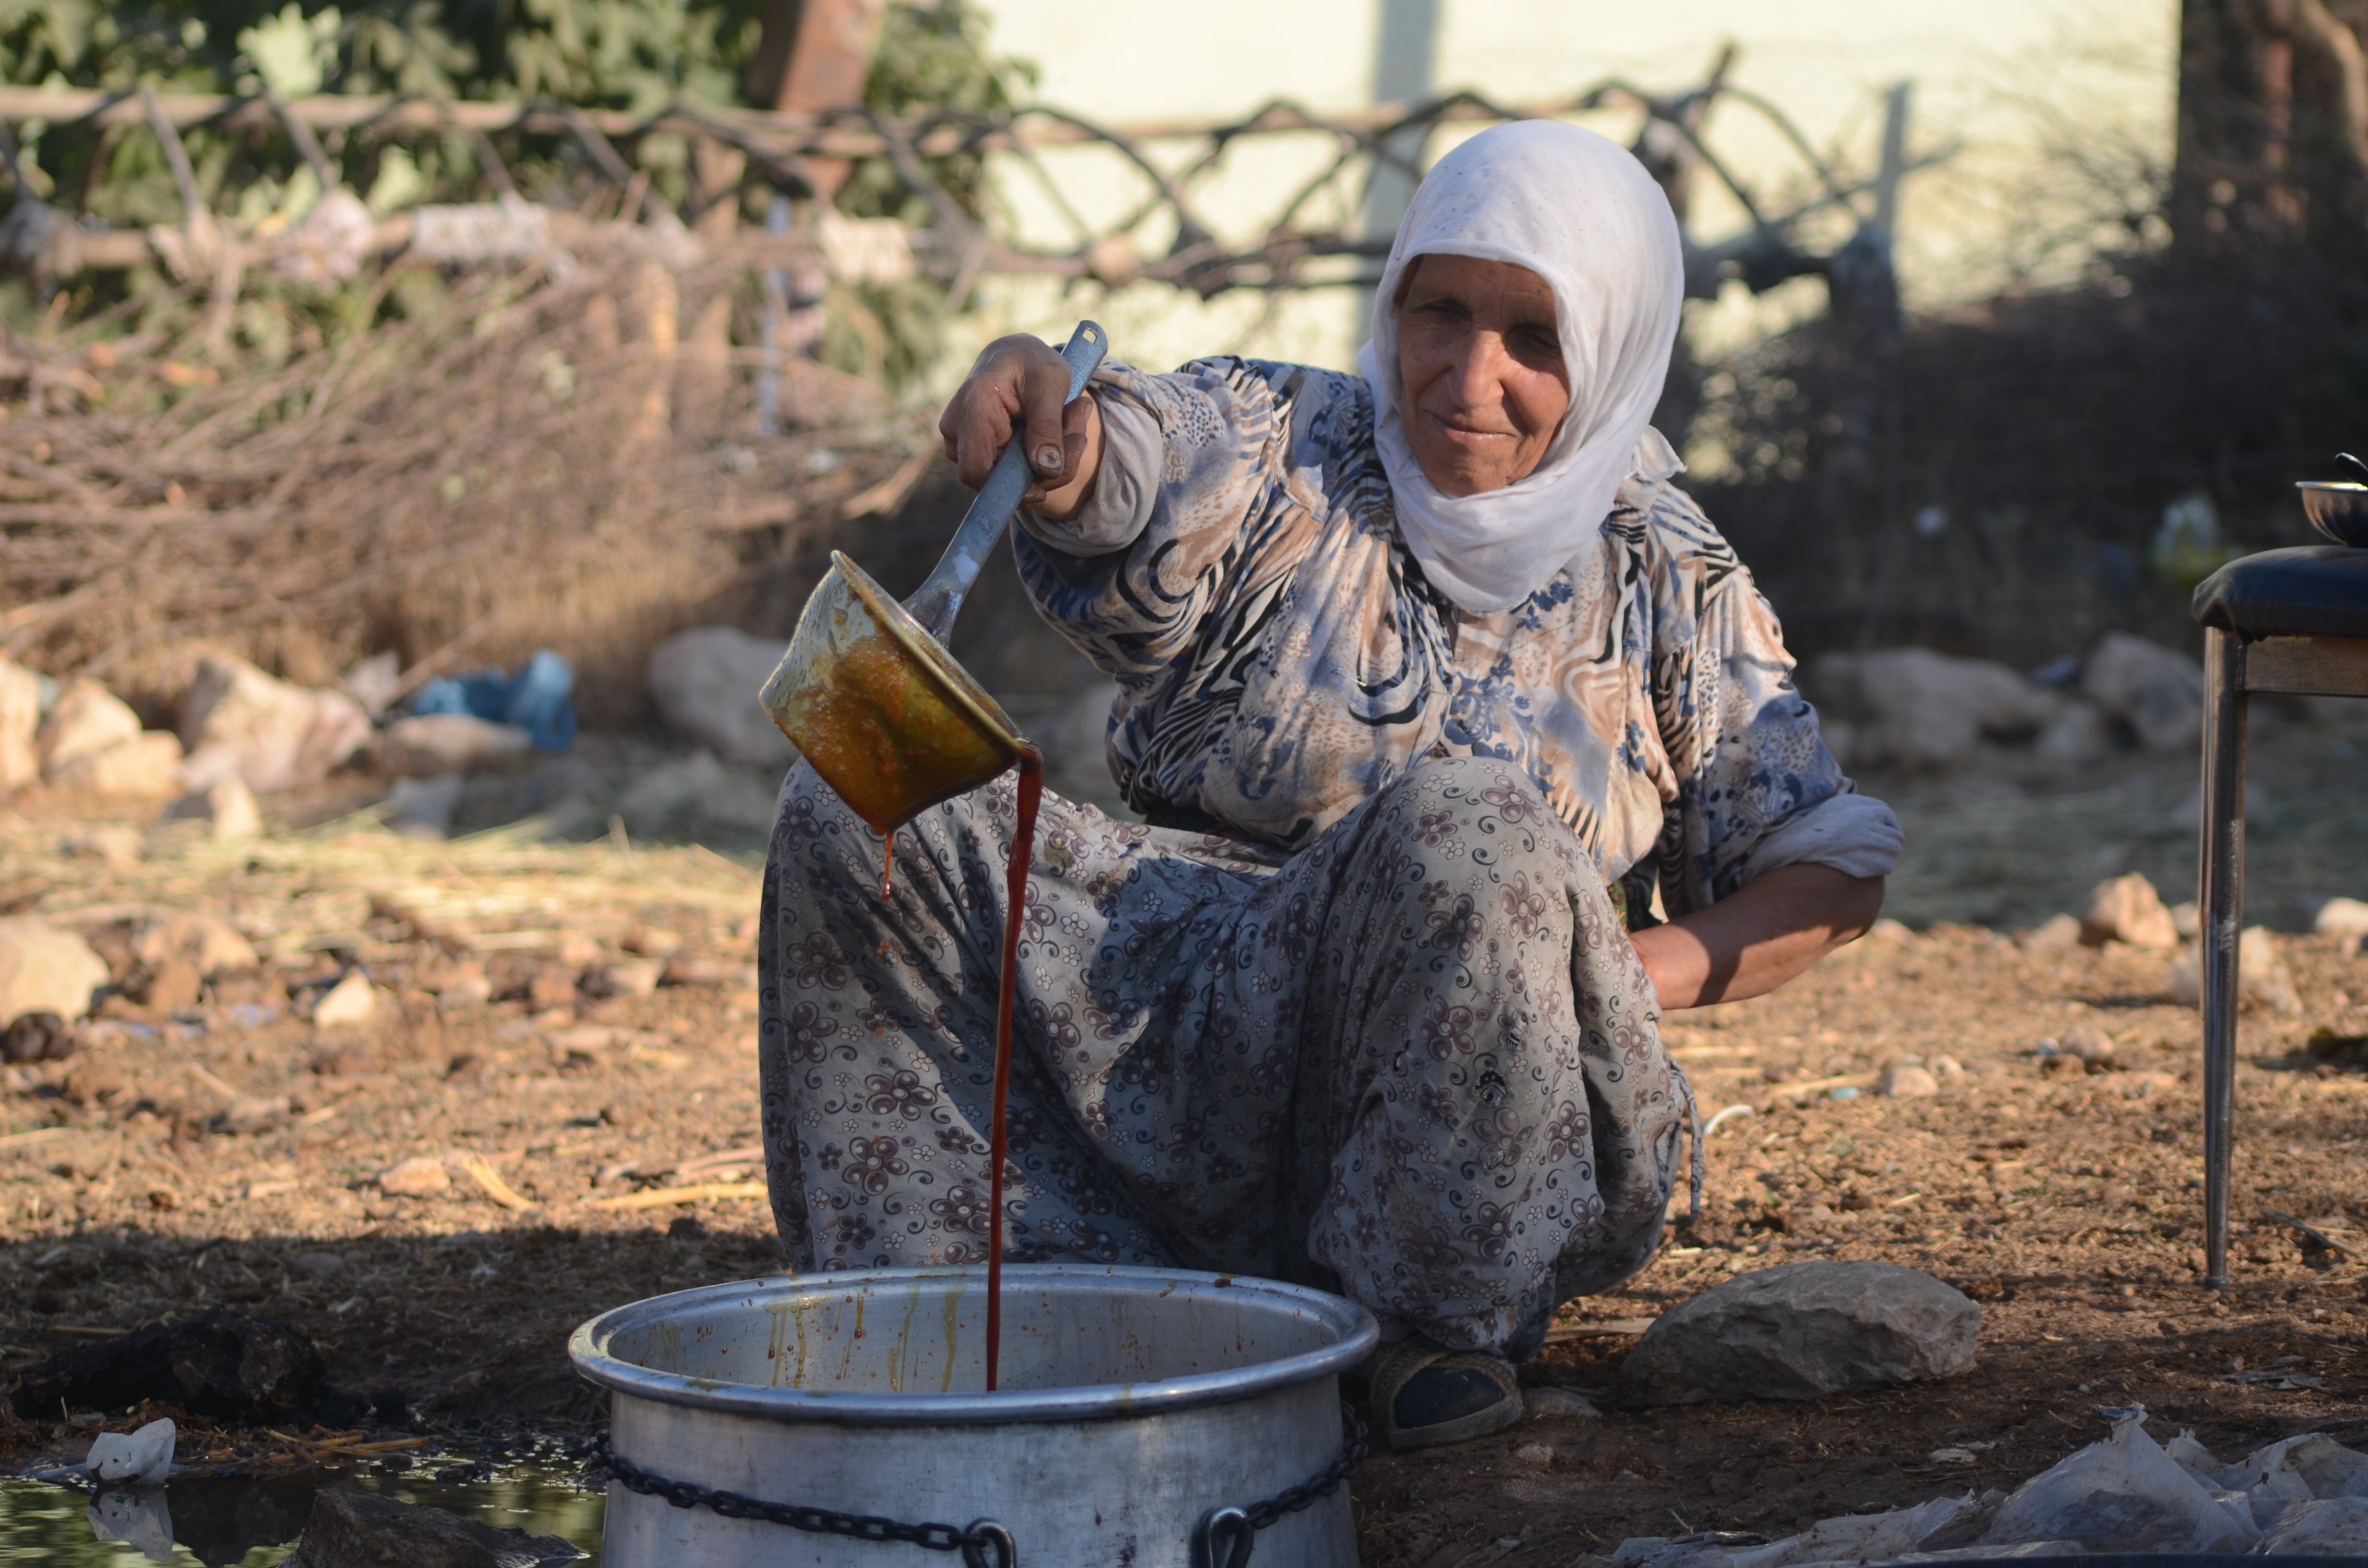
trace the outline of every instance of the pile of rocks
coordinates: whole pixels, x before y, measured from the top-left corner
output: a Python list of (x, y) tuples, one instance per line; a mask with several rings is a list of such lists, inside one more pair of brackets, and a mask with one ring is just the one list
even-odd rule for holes
[(2110, 632), (2078, 665), (2058, 684), (2044, 684), (1995, 661), (1948, 656), (1924, 647), (1901, 647), (1862, 653), (1829, 653), (1810, 661), (1803, 672), (1803, 688), (1818, 705), (1827, 744), (1847, 767), (1939, 767), (1961, 760), (1984, 741), (2030, 744), (2042, 756), (2072, 763), (2101, 756), (2122, 736), (2147, 752), (2172, 753), (2193, 749), (2202, 723), (2203, 673), (2200, 664), (2183, 653), (2124, 632)]
[[(2199, 1006), (2201, 965), (2197, 908), (2192, 902), (2168, 907), (2149, 880), (2135, 871), (2097, 885), (2079, 917), (2061, 913), (2038, 926), (2015, 934), (2017, 945), (2032, 951), (2114, 945), (2170, 954), (2160, 993), (2172, 1002), (2188, 1006)], [(2287, 1014), (2300, 1010), (2300, 997), (2272, 931), (2256, 925), (2241, 932), (2238, 959), (2240, 1002)], [(2356, 946), (2368, 933), (2368, 903), (2337, 898), (2322, 905), (2317, 929)]]
[(175, 730), (147, 729), (137, 710), (97, 681), (80, 678), (60, 685), (0, 656), (0, 792), (40, 784), (54, 790), (121, 801), (169, 801), (165, 820), (198, 820), (221, 837), (249, 836), (262, 827), (256, 795), (314, 785), (369, 744), (373, 728), (364, 709), (345, 692), (296, 687), (228, 655), (210, 654), (199, 660), (190, 685), (177, 702)]

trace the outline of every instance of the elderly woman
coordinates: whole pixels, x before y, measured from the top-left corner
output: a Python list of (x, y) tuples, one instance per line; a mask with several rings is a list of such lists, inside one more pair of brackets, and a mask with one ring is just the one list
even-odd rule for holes
[[(1901, 840), (1888, 809), (1852, 791), (1793, 684), (1778, 623), (1739, 561), (1672, 479), (1681, 464), (1649, 424), (1679, 320), (1680, 244), (1666, 198), (1628, 153), (1582, 129), (1534, 121), (1482, 133), (1443, 158), (1422, 184), (1384, 269), (1361, 378), (1288, 364), (1215, 358), (1159, 377), (1108, 363), (1072, 404), (1058, 356), (1027, 336), (988, 347), (940, 425), (964, 482), (976, 485), (1017, 431), (1037, 472), (1013, 545), (1040, 612), (1119, 684), (1107, 760), (1144, 824), (1047, 798), (1027, 886), (1009, 1117), (1008, 1256), (1222, 1269), (1326, 1285), (1368, 1306), (1385, 1331), (1371, 1382), (1377, 1422), (1400, 1449), (1476, 1437), (1519, 1415), (1512, 1363), (1537, 1351), (1557, 1304), (1633, 1277), (1658, 1244), (1691, 1092), (1656, 1037), (1662, 1011), (1755, 995), (1784, 983), (1871, 925)], [(800, 1269), (966, 1263), (984, 1257), (996, 979), (1016, 792), (1008, 778), (927, 812), (894, 838), (894, 897), (881, 899), (884, 846), (801, 764), (786, 781), (766, 885), (761, 1056), (771, 1195), (781, 1236)]]

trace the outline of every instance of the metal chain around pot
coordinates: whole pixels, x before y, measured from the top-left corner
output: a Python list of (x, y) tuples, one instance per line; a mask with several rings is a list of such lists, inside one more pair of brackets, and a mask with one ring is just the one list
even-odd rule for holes
[(661, 1476), (615, 1454), (605, 1433), (600, 1438), (594, 1463), (631, 1491), (661, 1498), (677, 1508), (704, 1507), (721, 1517), (768, 1522), (807, 1532), (875, 1541), (907, 1543), (936, 1551), (961, 1551), (966, 1568), (1017, 1568), (1016, 1544), (1009, 1530), (995, 1520), (983, 1518), (963, 1528), (942, 1523), (907, 1524), (882, 1517), (849, 1514), (814, 1507), (769, 1502)]
[[(769, 1502), (658, 1475), (614, 1454), (605, 1433), (599, 1440), (592, 1464), (632, 1491), (661, 1498), (678, 1508), (704, 1507), (721, 1517), (769, 1522), (807, 1532), (885, 1542), (902, 1542), (938, 1551), (961, 1551), (966, 1568), (1017, 1568), (1016, 1544), (1008, 1529), (992, 1519), (979, 1519), (965, 1528), (939, 1523), (907, 1524), (878, 1516), (847, 1514), (821, 1508)], [(1344, 1445), (1338, 1456), (1320, 1473), (1269, 1498), (1249, 1506), (1213, 1508), (1196, 1525), (1191, 1543), (1195, 1568), (1247, 1568), (1258, 1532), (1328, 1495), (1354, 1476), (1368, 1452), (1368, 1430), (1362, 1419), (1345, 1402), (1341, 1406)]]
[(1211, 1510), (1195, 1528), (1192, 1540), (1194, 1568), (1247, 1568), (1255, 1544), (1256, 1533), (1273, 1525), (1289, 1513), (1304, 1510), (1353, 1478), (1368, 1452), (1368, 1429), (1362, 1418), (1345, 1401), (1341, 1406), (1343, 1446), (1340, 1454), (1323, 1471), (1271, 1498), (1245, 1506), (1227, 1506)]

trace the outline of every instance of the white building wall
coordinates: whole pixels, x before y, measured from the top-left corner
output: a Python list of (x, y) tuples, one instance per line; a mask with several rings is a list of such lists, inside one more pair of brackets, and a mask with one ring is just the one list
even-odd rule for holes
[[(1916, 176), (1907, 190), (1900, 234), (1903, 285), (1911, 307), (1946, 305), (1998, 288), (2039, 229), (2062, 229), (2081, 198), (2054, 151), (2077, 142), (2099, 161), (2169, 160), (2171, 136), (2178, 0), (1440, 0), (1434, 82), (1476, 88), (1499, 102), (1553, 102), (1611, 75), (1662, 92), (1698, 81), (1722, 40), (1742, 48), (1733, 82), (1782, 107), (1812, 142), (1872, 166), (1888, 85), (1915, 80), (1914, 149), (1957, 148), (1946, 166)], [(991, 47), (1038, 64), (1041, 99), (1113, 124), (1245, 114), (1279, 97), (1322, 109), (1372, 102), (1381, 0), (979, 0), (993, 20)], [(1056, 336), (1080, 313), (1104, 320), (1121, 358), (1160, 369), (1199, 353), (1234, 350), (1345, 367), (1360, 339), (1349, 290), (1268, 297), (1242, 290), (1205, 303), (1155, 284), (1118, 291), (1002, 279), (983, 290), (976, 341), (1012, 329)], [(1237, 146), (1203, 216), (1235, 237), (1250, 237), (1322, 154), (1320, 146), (1276, 139)], [(1714, 111), (1709, 138), (1746, 179), (1773, 197), (1797, 187), (1805, 171), (1777, 132), (1736, 104)], [(1713, 308), (1696, 307), (1696, 343), (1713, 354), (1822, 306), (1822, 285), (1804, 279), (1756, 302), (1736, 286)], [(1091, 218), (1123, 211), (1141, 197), (1140, 181), (1099, 153), (1059, 153), (1046, 159), (1064, 191)], [(1068, 244), (1071, 230), (1029, 180), (1007, 166), (1001, 189), (1031, 241)], [(1712, 197), (1696, 210), (1697, 230), (1713, 237), (1739, 222), (1740, 210)], [(1606, 113), (1592, 122), (1625, 141), (1634, 118)], [(954, 355), (945, 373), (957, 379), (967, 356)]]

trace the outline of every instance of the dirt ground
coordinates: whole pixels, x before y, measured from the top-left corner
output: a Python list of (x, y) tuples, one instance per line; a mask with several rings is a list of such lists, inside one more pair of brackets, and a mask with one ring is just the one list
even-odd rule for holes
[[(2240, 1075), (2235, 1285), (2201, 1290), (2196, 1017), (2162, 1000), (2169, 955), (2121, 949), (2024, 950), (2001, 930), (1944, 923), (1862, 941), (1778, 996), (1677, 1017), (1668, 1035), (1711, 1112), (1743, 1105), (1713, 1136), (1703, 1215), (1624, 1290), (1579, 1303), (1525, 1379), (1596, 1395), (1600, 1419), (1535, 1422), (1443, 1453), (1372, 1459), (1353, 1489), (1370, 1568), (1566, 1565), (1633, 1535), (1788, 1530), (1821, 1517), (2014, 1483), (2104, 1433), (2095, 1407), (2138, 1402), (2232, 1460), (2256, 1443), (2311, 1428), (2368, 1445), (2366, 1072), (2310, 1054), (2312, 1031), (2368, 1037), (2368, 961), (2315, 936), (2281, 938), (2301, 1008), (2246, 1015)], [(752, 866), (706, 850), (488, 838), (419, 843), (333, 826), (230, 846), (168, 835), (106, 846), (75, 802), (34, 801), (0, 822), (0, 891), (9, 906), (89, 932), (105, 951), (157, 912), (208, 908), (242, 926), (266, 961), (168, 1017), (114, 1003), (70, 1060), (0, 1070), (0, 1380), (61, 1348), (221, 1303), (286, 1320), (319, 1340), (342, 1387), (401, 1392), (432, 1431), (490, 1426), (565, 1439), (598, 1425), (598, 1404), (564, 1363), (566, 1333), (611, 1304), (770, 1270), (779, 1259), (764, 1203), (743, 1196), (630, 1209), (611, 1202), (661, 1186), (757, 1182)], [(1808, 1403), (1622, 1409), (1609, 1392), (1627, 1335), (1589, 1329), (1649, 1316), (1739, 1271), (1815, 1256), (1892, 1260), (1957, 1282), (1984, 1306), (1979, 1368), (1950, 1381)], [(2179, 898), (2180, 767), (2134, 763), (2084, 794), (1961, 779), (1903, 783), (1897, 798), (1928, 858), (1902, 879), (1905, 906), (1925, 921), (1953, 906), (2021, 925), (2134, 863)], [(2337, 747), (2355, 733), (2292, 725), (2264, 742), (2283, 773), (2288, 825), (2262, 835), (2255, 914), (2270, 922), (2305, 893), (2368, 892), (2368, 866), (2312, 825), (2355, 805)], [(289, 998), (359, 961), (386, 995), (371, 1024), (316, 1029)], [(517, 1208), (456, 1166), (449, 1193), (391, 1198), (376, 1175), (416, 1154), (481, 1155)], [(672, 947), (669, 981), (651, 994), (593, 998), (579, 979), (615, 959)], [(2044, 1064), (2031, 1048), (2088, 1024), (2116, 1042), (2111, 1072)], [(23, 1411), (0, 1442), (0, 1464), (58, 1450), (59, 1413)], [(1938, 1095), (1889, 1100), (1870, 1087), (1875, 1071), (1912, 1060), (1941, 1071)], [(492, 1001), (440, 1007), (435, 994), (469, 960), (485, 966)], [(2303, 1219), (2349, 1250), (2320, 1249), (2264, 1210)], [(2294, 1386), (2226, 1381), (2237, 1368), (2287, 1372)], [(256, 1455), (278, 1439), (206, 1437), (199, 1443)], [(1930, 1461), (1942, 1446), (1972, 1451), (1972, 1464)]]

